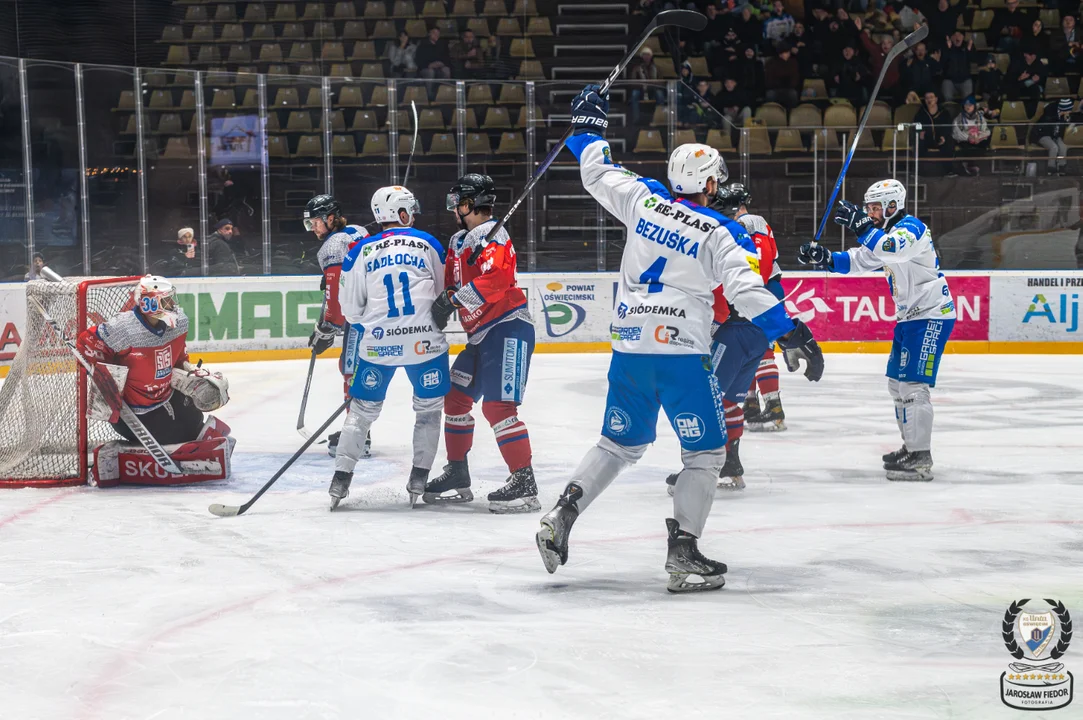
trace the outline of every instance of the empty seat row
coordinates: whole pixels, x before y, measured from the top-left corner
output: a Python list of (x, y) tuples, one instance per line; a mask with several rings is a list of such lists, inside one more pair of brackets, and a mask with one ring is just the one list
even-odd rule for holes
[(344, 0), (327, 4), (311, 2), (304, 2), (298, 15), (298, 4), (274, 2), (271, 14), (264, 3), (246, 3), (243, 14), (239, 17), (236, 5), (229, 3), (216, 5), (213, 12), (203, 5), (192, 5), (185, 10), (184, 23), (204, 23), (212, 21), (220, 23), (236, 22), (239, 18), (246, 23), (317, 21), (326, 19), (349, 20), (360, 18), (372, 20), (389, 18), (396, 19), (463, 17), (502, 17), (510, 15), (521, 17), (538, 16), (535, 0), (516, 0), (511, 10), (503, 0), (485, 0), (479, 12), (474, 0), (456, 0), (448, 14), (443, 0), (424, 0), (420, 8), (410, 0), (396, 0), (391, 6), (379, 0), (360, 0), (353, 2)]
[[(332, 136), (331, 152), (335, 158), (370, 157), (384, 161), (389, 155), (390, 146), (387, 133), (370, 133), (365, 135), (359, 151), (354, 134), (337, 134)], [(490, 137), (484, 133), (470, 133), (466, 135), (465, 151), (468, 156), (478, 154), (515, 155), (527, 153), (523, 133), (505, 132), (500, 135), (495, 151)], [(322, 159), (324, 154), (322, 135), (303, 135), (298, 138), (295, 150), (291, 154), (288, 139), (280, 135), (268, 137), (268, 154), (270, 158), (303, 158)], [(453, 133), (437, 133), (432, 136), (428, 148), (420, 144), (415, 151), (415, 155), (457, 155), (459, 151)], [(167, 159), (190, 159), (195, 157), (191, 139), (181, 136), (167, 138), (164, 150), (160, 156)], [(410, 154), (412, 138), (400, 135), (398, 149), (400, 154)]]
[[(250, 44), (237, 44), (229, 45), (225, 54), (218, 45), (200, 45), (193, 60), (191, 49), (186, 45), (170, 45), (164, 64), (168, 66), (215, 65), (223, 62), (248, 64), (253, 61), (253, 49)], [(297, 42), (292, 45), (288, 54), (284, 54), (282, 45), (278, 43), (267, 43), (260, 45), (255, 62), (264, 63), (280, 63), (287, 61), (294, 63), (312, 62), (316, 57), (312, 42)], [(515, 59), (534, 58), (535, 54), (530, 38), (514, 38), (509, 45), (508, 56)], [(345, 46), (338, 42), (322, 43), (321, 58), (326, 61), (346, 61)], [(354, 52), (349, 59), (376, 59), (375, 46), (369, 41), (354, 42)]]
[[(336, 31), (334, 22), (322, 21), (314, 24), (310, 33), (302, 22), (285, 23), (279, 33), (273, 24), (263, 23), (250, 26), (247, 34), (245, 26), (235, 23), (223, 24), (216, 35), (214, 24), (198, 24), (193, 26), (190, 34), (186, 34), (184, 26), (168, 25), (163, 28), (160, 42), (170, 44), (194, 44), (289, 41), (336, 39), (351, 40), (396, 40), (401, 29), (414, 39), (424, 38), (432, 27), (437, 27), (446, 40), (458, 36), (460, 28), (456, 20), (450, 19), (434, 22), (419, 19), (406, 21), (400, 27), (393, 21), (376, 21), (368, 27), (361, 21), (350, 21), (345, 23), (341, 32)], [(493, 26), (486, 18), (473, 18), (462, 26), (474, 32), (476, 36), (483, 38), (493, 35), (504, 37), (541, 37), (553, 35), (550, 19), (546, 17), (535, 17), (528, 20), (524, 27), (517, 18), (502, 18)], [(702, 57), (696, 59), (705, 63)]]

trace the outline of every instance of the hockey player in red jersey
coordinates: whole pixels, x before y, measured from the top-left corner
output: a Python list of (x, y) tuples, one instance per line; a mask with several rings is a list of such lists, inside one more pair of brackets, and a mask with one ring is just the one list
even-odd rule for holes
[[(370, 234), (362, 227), (348, 224), (336, 199), (330, 195), (322, 194), (309, 199), (304, 212), (304, 227), (323, 242), (317, 256), (323, 274), (320, 287), (325, 294), (324, 312), (317, 321), (308, 345), (319, 355), (332, 346), (337, 335), (342, 334), (344, 338), (339, 364), (344, 381), (344, 392), (347, 399), (350, 381), (354, 373), (358, 336), (354, 328), (345, 322), (339, 299), (341, 268), (347, 252), (358, 242)], [(332, 457), (336, 456), (340, 432), (328, 435), (328, 452)], [(369, 435), (361, 457), (370, 457), (371, 439)]]
[(163, 277), (149, 275), (142, 278), (133, 292), (133, 306), (115, 317), (85, 330), (77, 337), (77, 349), (91, 364), (103, 364), (121, 389), (123, 398), (153, 437), (162, 444), (185, 473), (176, 477), (158, 469), (119, 414), (119, 408), (108, 408), (100, 399), (92, 403), (91, 413), (108, 421), (129, 443), (111, 442), (96, 449), (94, 475), (99, 486), (121, 484), (175, 484), (228, 478), (230, 457), (234, 443), (225, 424), (211, 416), (205, 420), (203, 412), (216, 409), (228, 402), (228, 384), (223, 376), (190, 363), (185, 346), (189, 319), (175, 301), (175, 288)]
[(535, 336), (524, 292), (516, 285), (516, 255), (509, 236), (503, 228), (488, 244), (483, 244), (494, 223), (495, 185), (489, 176), (471, 173), (460, 178), (447, 195), (446, 209), (455, 213), (460, 230), (450, 241), (445, 269), (447, 288), (433, 306), (434, 320), (441, 329), (456, 311), (468, 337), (468, 345), (456, 358), (451, 370), (452, 388), (445, 400), (445, 440), (449, 462), (443, 474), (428, 483), (423, 500), (428, 503), (465, 502), (472, 499), (467, 457), (473, 443), (474, 419), (470, 411), (477, 401), (482, 399), (482, 412), (493, 429), (501, 453), (511, 474), (503, 488), (487, 495), (493, 513), (527, 512), (541, 510), (531, 460), (531, 449), (527, 428), (517, 416), (517, 406), (522, 402)]

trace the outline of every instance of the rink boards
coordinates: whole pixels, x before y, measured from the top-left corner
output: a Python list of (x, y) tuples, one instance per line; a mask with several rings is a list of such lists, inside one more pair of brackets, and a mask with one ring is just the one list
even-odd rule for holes
[[(190, 318), (189, 349), (210, 362), (298, 358), (308, 356), (307, 340), (323, 299), (312, 276), (177, 279), (178, 299)], [(1052, 271), (1044, 272), (947, 272), (959, 317), (948, 351), (971, 353), (1083, 353), (1079, 308), (1083, 285), (1083, 271)], [(895, 321), (895, 306), (884, 278), (878, 275), (852, 277), (814, 272), (784, 274), (786, 310), (810, 326), (826, 352), (882, 352), (889, 346)], [(537, 331), (538, 352), (608, 352), (609, 328), (618, 273), (521, 273), (519, 282), (528, 296)], [(26, 315), (24, 284), (20, 283), (0, 284), (0, 374), (4, 373), (21, 342)], [(448, 328), (453, 347), (466, 341), (460, 326), (453, 322)]]

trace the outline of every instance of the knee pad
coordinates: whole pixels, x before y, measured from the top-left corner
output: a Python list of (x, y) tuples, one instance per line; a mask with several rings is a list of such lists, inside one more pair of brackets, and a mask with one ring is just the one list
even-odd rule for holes
[(412, 405), (414, 412), (418, 414), (436, 412), (441, 411), (444, 405), (445, 397), (427, 398), (420, 398), (414, 395), (412, 399)]
[(347, 422), (355, 416), (367, 420), (369, 424), (375, 421), (381, 412), (383, 401), (372, 401), (360, 400), (355, 398), (351, 401), (350, 412), (347, 418)]
[(453, 416), (465, 415), (469, 414), (474, 404), (472, 399), (464, 393), (453, 387), (444, 399), (444, 411), (446, 415)]
[(489, 401), (487, 400), (482, 402), (482, 410), (483, 414), (490, 425), (495, 427), (497, 424), (516, 416), (517, 412), (515, 403), (508, 401)]
[(694, 451), (682, 450), (682, 462), (685, 469), (692, 470), (707, 470), (717, 475), (725, 463), (726, 455), (726, 449), (724, 446), (715, 449), (702, 451)]
[(629, 446), (620, 445), (609, 438), (602, 436), (597, 443), (597, 447), (606, 452), (616, 457), (623, 462), (630, 464), (636, 463), (643, 455), (647, 449), (647, 445)]
[(922, 383), (899, 382), (899, 396), (904, 404), (926, 404), (931, 403), (931, 395), (929, 385)]
[(888, 387), (889, 393), (893, 399), (898, 400), (901, 398), (900, 387), (901, 384), (899, 380), (892, 378), (888, 378)]

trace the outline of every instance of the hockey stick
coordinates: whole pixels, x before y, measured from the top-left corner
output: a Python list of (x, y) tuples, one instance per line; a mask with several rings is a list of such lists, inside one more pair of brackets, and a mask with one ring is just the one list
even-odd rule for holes
[(407, 186), (408, 179), (413, 160), (417, 142), (419, 129), (418, 124), (418, 115), (415, 101), (411, 101), (411, 107), (413, 122), (413, 134), (410, 153), (407, 166), (403, 176), (402, 185)]
[(209, 511), (213, 514), (220, 517), (230, 517), (240, 515), (247, 511), (292, 465), (337, 418), (348, 406), (351, 400), (347, 400), (329, 417), (313, 435), (307, 439), (304, 443), (293, 455), (256, 494), (247, 502), (239, 506), (232, 506), (220, 504), (210, 504)]
[(120, 391), (112, 377), (103, 368), (99, 371), (84, 358), (73, 341), (66, 337), (57, 322), (51, 316), (37, 298), (28, 298), (41, 315), (71, 352), (99, 388), (112, 407), (119, 407), (120, 417), (138, 440), (162, 469), (171, 474), (182, 474), (184, 473), (146, 428), (123, 399)]
[[(706, 26), (707, 17), (696, 11), (684, 9), (674, 9), (660, 12), (651, 21), (629, 51), (613, 69), (598, 91), (598, 95), (604, 97), (613, 83), (635, 56), (639, 49), (658, 27), (677, 27), (698, 32)], [(473, 266), (484, 249), (498, 232), (504, 227), (550, 166), (555, 160), (574, 130), (570, 124), (568, 128), (543, 160), (533, 175), (507, 212), (488, 233), (483, 241), (478, 245), (467, 259), (467, 264)]]
[(817, 232), (812, 242), (816, 244), (820, 241), (832, 208), (836, 200), (850, 163), (854, 155), (861, 135), (871, 114), (878, 92), (889, 68), (897, 57), (918, 43), (925, 39), (929, 32), (929, 25), (923, 25), (907, 36), (899, 43), (895, 45), (885, 58), (882, 69), (866, 104), (865, 111), (856, 130), (848, 153), (846, 157), (821, 219)]
[[(300, 407), (296, 430), (306, 439), (310, 436), (305, 426), (305, 416), (308, 398), (314, 372), (315, 362), (317, 358), (316, 348), (312, 347), (310, 361), (304, 390)], [(321, 322), (326, 311), (327, 301), (325, 296), (321, 306), (320, 317)]]

